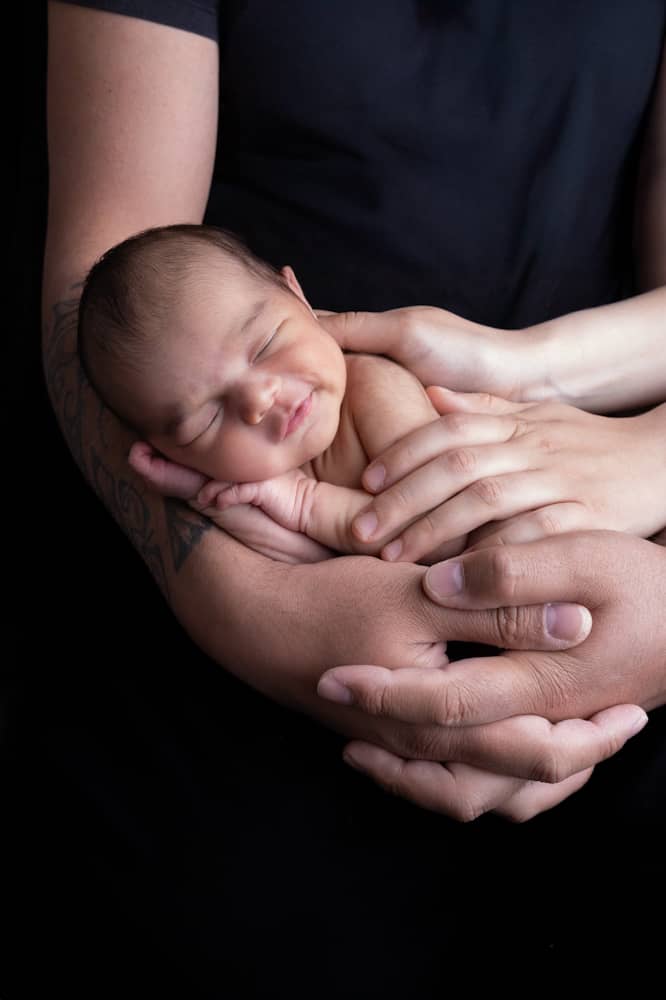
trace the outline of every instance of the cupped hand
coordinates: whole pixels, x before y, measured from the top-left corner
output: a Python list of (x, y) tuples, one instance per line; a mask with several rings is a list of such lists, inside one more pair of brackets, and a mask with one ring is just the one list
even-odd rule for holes
[[(594, 415), (560, 403), (519, 404), (486, 394), (459, 394), (433, 386), (428, 393), (441, 418), (412, 432), (368, 466), (363, 481), (368, 492), (382, 491), (354, 523), (353, 531), (361, 541), (390, 539), (381, 552), (386, 559), (418, 561), (448, 542), (481, 528), (469, 541), (525, 541), (560, 532), (589, 529), (617, 530), (648, 537), (664, 526), (663, 497), (666, 493), (666, 462), (660, 425), (651, 412), (629, 418), (612, 418)], [(511, 519), (510, 527), (496, 524)]]
[[(427, 733), (439, 756), (442, 741), (458, 732), (464, 744), (467, 731), (496, 738), (499, 719), (504, 739), (514, 739), (515, 760), (529, 768), (521, 773), (542, 782), (573, 782), (571, 754), (578, 741), (589, 737), (594, 726), (619, 725), (607, 748), (616, 747), (620, 728), (625, 737), (641, 729), (645, 719), (637, 705), (647, 710), (666, 703), (666, 618), (663, 613), (663, 595), (666, 591), (666, 552), (661, 546), (620, 533), (582, 532), (515, 546), (495, 547), (463, 555), (460, 559), (433, 567), (424, 576), (424, 588), (434, 602), (458, 609), (498, 609), (506, 632), (521, 631), (525, 607), (544, 600), (579, 600), (592, 610), (594, 624), (589, 637), (581, 644), (561, 652), (516, 651), (514, 646), (498, 658), (461, 660), (438, 670), (385, 670), (377, 666), (357, 665), (335, 668), (323, 675), (318, 692), (325, 698), (365, 711), (372, 716), (413, 726), (415, 743)], [(465, 769), (413, 762), (410, 758), (432, 756), (424, 744), (409, 755), (361, 741), (347, 747), (354, 764), (379, 783), (427, 807), (450, 813), (460, 804), (459, 792), (470, 816), (489, 808), (505, 810), (514, 818), (525, 818), (546, 807), (539, 796), (550, 794), (541, 786), (521, 785), (514, 796), (497, 803), (494, 792), (503, 797), (509, 778), (474, 777)], [(539, 734), (543, 738), (530, 757), (527, 747)], [(487, 771), (495, 771), (495, 763), (487, 762)], [(566, 616), (569, 610), (551, 605)], [(543, 727), (551, 725), (545, 741)]]
[(371, 666), (345, 666), (326, 673), (319, 685), (320, 694), (384, 717), (412, 724), (459, 728), (488, 724), (522, 714), (536, 714), (552, 722), (589, 716), (615, 704), (632, 703), (649, 710), (666, 703), (666, 617), (663, 612), (663, 596), (666, 591), (666, 551), (659, 545), (621, 533), (596, 531), (568, 534), (521, 545), (484, 548), (430, 568), (423, 577), (425, 592), (440, 605), (461, 610), (503, 608), (507, 631), (519, 627), (523, 610), (509, 610), (544, 601), (578, 601), (590, 609), (594, 624), (586, 641), (567, 650), (552, 652), (516, 651), (515, 644), (498, 658), (462, 660), (436, 671), (387, 671)]
[[(368, 557), (343, 557), (312, 567), (291, 567), (285, 589), (295, 613), (282, 628), (282, 643), (270, 645), (271, 676), (276, 687), (266, 693), (282, 701), (281, 677), (288, 673), (298, 678), (289, 703), (354, 741), (346, 749), (353, 759), (358, 751), (386, 764), (374, 774), (381, 784), (427, 808), (434, 808), (460, 820), (468, 820), (490, 809), (520, 821), (557, 804), (585, 783), (597, 763), (618, 750), (644, 721), (644, 712), (624, 704), (599, 713), (589, 721), (576, 720), (555, 726), (536, 716), (506, 719), (491, 725), (443, 728), (431, 721), (423, 724), (395, 721), (356, 705), (338, 704), (316, 697), (315, 686), (323, 663), (343, 663), (364, 655), (366, 662), (385, 664), (380, 671), (438, 675), (448, 669), (443, 638), (462, 639), (525, 649), (568, 647), (589, 633), (590, 614), (577, 606), (526, 606), (514, 614), (503, 611), (444, 612), (426, 599), (421, 586), (424, 569), (407, 564), (389, 565)], [(314, 637), (318, 645), (311, 658), (303, 657)], [(261, 627), (270, 611), (264, 600)], [(546, 764), (556, 759), (556, 775)], [(496, 658), (478, 661), (492, 666)]]
[[(317, 696), (315, 687), (325, 665), (363, 660), (395, 669), (436, 669), (445, 666), (447, 638), (529, 649), (564, 649), (584, 639), (592, 624), (587, 610), (576, 605), (530, 606), (510, 615), (503, 611), (461, 612), (435, 608), (422, 589), (423, 569), (405, 564), (389, 565), (373, 558), (336, 558), (314, 566), (287, 566), (262, 559), (253, 605), (243, 600), (230, 622), (220, 614), (220, 648), (242, 677), (271, 697), (309, 715), (353, 741), (347, 748), (348, 759), (370, 755), (369, 770), (381, 784), (408, 799), (466, 821), (491, 809), (513, 820), (523, 820), (555, 805), (586, 784), (595, 764), (617, 750), (636, 727), (635, 709), (619, 706), (577, 725), (574, 740), (568, 741), (566, 727), (551, 727), (543, 719), (532, 717), (459, 730), (397, 722), (351, 707), (336, 705)], [(165, 460), (148, 447), (136, 445), (129, 459), (150, 486), (168, 494), (198, 492), (189, 502), (202, 513), (215, 490), (196, 473)], [(275, 527), (257, 508), (242, 506), (223, 513), (237, 515), (239, 535), (251, 536), (259, 552), (275, 545)], [(552, 757), (557, 747), (560, 755), (560, 781), (538, 781), (539, 761)], [(211, 619), (211, 628), (198, 641), (214, 656), (219, 656), (216, 619)], [(262, 610), (245, 621), (251, 605)], [(448, 762), (443, 765), (432, 760), (432, 754)], [(222, 513), (212, 507), (213, 518)]]
[(363, 312), (331, 313), (321, 309), (316, 312), (319, 321), (344, 350), (387, 355), (410, 371), (425, 385), (439, 384), (461, 392), (489, 391), (506, 398), (520, 400), (531, 398), (532, 387), (543, 381), (537, 331), (510, 330), (488, 327), (443, 309), (429, 306), (412, 306), (377, 313)]

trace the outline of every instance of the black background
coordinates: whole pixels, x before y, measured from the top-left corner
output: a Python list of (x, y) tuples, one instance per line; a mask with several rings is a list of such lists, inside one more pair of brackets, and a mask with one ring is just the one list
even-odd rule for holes
[(182, 995), (186, 997), (439, 995), (454, 982), (519, 981), (536, 969), (536, 986), (578, 973), (582, 965), (598, 974), (651, 966), (663, 950), (665, 745), (663, 709), (617, 759), (598, 768), (589, 789), (546, 816), (517, 828), (489, 816), (466, 828), (393, 801), (339, 764), (340, 740), (245, 690), (194, 650), (170, 616), (144, 568), (82, 480), (57, 430), (42, 386), (38, 346), (41, 260), (46, 210), (46, 157), (44, 123), (45, 16), (42, 3), (20, 10), (18, 87), (11, 87), (10, 249), (7, 276), (8, 327), (4, 332), (3, 395), (6, 406), (5, 567), (6, 620), (2, 672), (2, 858), (0, 995), (10, 1000), (63, 990), (70, 996)]

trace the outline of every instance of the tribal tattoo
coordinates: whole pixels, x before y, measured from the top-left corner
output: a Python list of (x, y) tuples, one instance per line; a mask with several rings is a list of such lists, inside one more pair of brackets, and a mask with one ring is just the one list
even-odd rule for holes
[(51, 311), (51, 318), (44, 332), (44, 373), (51, 401), (65, 439), (82, 473), (146, 563), (168, 601), (168, 568), (177, 573), (206, 532), (213, 527), (212, 523), (178, 500), (163, 497), (163, 509), (166, 531), (155, 523), (156, 504), (148, 502), (148, 491), (130, 474), (121, 477), (108, 459), (113, 449), (109, 430), (119, 427), (116, 418), (101, 401), (89, 383), (80, 364), (76, 346), (78, 307), (82, 281), (71, 286), (69, 297), (55, 303)]

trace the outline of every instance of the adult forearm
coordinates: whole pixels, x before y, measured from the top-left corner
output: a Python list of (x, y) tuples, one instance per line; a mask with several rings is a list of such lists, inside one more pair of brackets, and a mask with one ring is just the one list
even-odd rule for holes
[(44, 291), (43, 356), (45, 375), (53, 407), (70, 450), (88, 481), (142, 557), (175, 614), (194, 640), (219, 662), (233, 667), (248, 682), (264, 690), (267, 684), (262, 655), (249, 655), (247, 637), (252, 635), (257, 651), (261, 646), (251, 620), (254, 607), (267, 607), (261, 596), (271, 594), (274, 603), (282, 588), (271, 576), (285, 569), (243, 547), (181, 501), (168, 500), (147, 489), (126, 462), (132, 436), (100, 402), (84, 377), (76, 350), (76, 323), (80, 279), (64, 280), (46, 253)]
[(525, 335), (534, 338), (534, 351), (539, 357), (539, 375), (524, 393), (524, 398), (537, 401), (551, 399), (569, 403), (585, 410), (601, 413), (648, 405), (666, 400), (666, 285), (643, 294), (620, 302), (559, 317), (524, 331)]

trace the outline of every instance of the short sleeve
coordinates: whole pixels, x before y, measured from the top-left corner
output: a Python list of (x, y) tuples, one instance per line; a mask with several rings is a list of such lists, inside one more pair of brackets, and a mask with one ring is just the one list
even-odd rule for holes
[(76, 5), (146, 20), (198, 34), (214, 40), (218, 40), (218, 14), (219, 0), (65, 0)]

